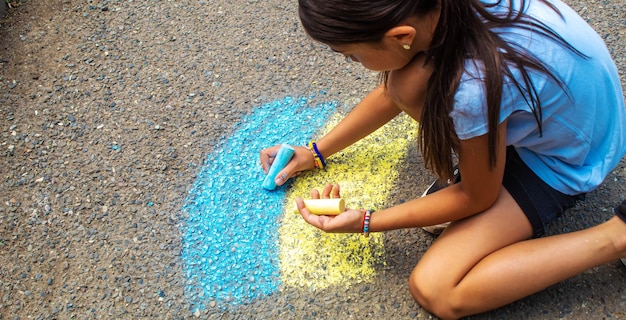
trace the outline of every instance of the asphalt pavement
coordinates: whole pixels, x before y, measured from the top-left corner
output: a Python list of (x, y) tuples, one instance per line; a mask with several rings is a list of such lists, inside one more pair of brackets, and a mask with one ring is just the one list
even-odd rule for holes
[[(290, 193), (300, 187), (297, 183), (272, 193), (262, 191), (257, 155), (260, 148), (285, 139), (300, 143), (331, 126), (336, 116), (344, 114), (378, 82), (377, 76), (306, 37), (298, 21), (296, 1), (218, 0), (23, 0), (15, 1), (0, 20), (0, 319), (428, 319), (433, 317), (411, 299), (406, 282), (410, 272), (434, 238), (420, 230), (399, 230), (376, 236), (370, 241), (342, 239), (344, 259), (318, 266), (322, 253), (301, 256), (299, 250), (287, 251), (289, 232), (301, 227), (302, 220), (285, 221)], [(510, 305), (472, 318), (477, 319), (626, 319), (626, 268), (618, 260), (591, 270)], [(398, 204), (420, 195), (431, 179), (410, 139), (411, 127), (400, 121), (371, 145), (390, 149), (366, 149), (385, 163), (396, 162), (379, 175), (396, 177), (367, 183), (381, 200), (359, 199), (385, 205)], [(552, 225), (550, 233), (570, 232), (597, 224), (612, 217), (612, 208), (626, 197), (626, 164), (623, 160), (596, 191)], [(626, 85), (626, 3), (622, 0), (595, 1), (567, 0), (605, 40)], [(354, 160), (364, 153), (348, 152), (333, 163), (344, 171), (331, 178), (345, 178), (357, 190)], [(316, 233), (306, 240), (315, 249), (332, 240)], [(297, 273), (312, 265), (320, 272)], [(310, 174), (299, 181), (318, 181)], [(403, 157), (388, 158), (391, 149)], [(372, 253), (373, 261), (361, 253)]]

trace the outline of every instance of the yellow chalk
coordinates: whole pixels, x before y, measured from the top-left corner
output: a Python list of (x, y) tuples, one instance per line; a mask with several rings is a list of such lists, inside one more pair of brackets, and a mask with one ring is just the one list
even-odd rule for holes
[[(347, 288), (357, 283), (371, 281), (379, 272), (384, 272), (385, 258), (384, 233), (372, 233), (367, 238), (355, 233), (326, 233), (304, 222), (300, 216), (292, 213), (296, 196), (309, 194), (311, 190), (332, 182), (341, 185), (342, 198), (350, 200), (347, 206), (354, 208), (385, 208), (394, 204), (389, 202), (391, 192), (400, 176), (398, 169), (402, 168), (410, 147), (415, 145), (418, 124), (407, 115), (403, 114), (371, 135), (334, 155), (325, 170), (309, 170), (304, 172), (293, 182), (285, 197), (286, 203), (292, 203), (286, 206), (279, 230), (279, 255), (281, 279), (283, 286), (301, 288), (308, 292), (318, 292), (332, 287)], [(343, 115), (337, 114), (317, 136), (322, 136), (343, 119)]]
[[(313, 214), (320, 215), (337, 215), (345, 211), (345, 201), (339, 197), (335, 199), (307, 199), (303, 200), (306, 208)], [(296, 208), (295, 213), (299, 213)]]

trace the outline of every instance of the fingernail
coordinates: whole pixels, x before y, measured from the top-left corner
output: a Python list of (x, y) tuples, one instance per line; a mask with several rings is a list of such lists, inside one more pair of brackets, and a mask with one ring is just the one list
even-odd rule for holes
[(276, 180), (277, 184), (281, 184), (286, 180), (287, 176), (286, 172), (285, 174), (284, 172), (283, 174), (278, 176)]

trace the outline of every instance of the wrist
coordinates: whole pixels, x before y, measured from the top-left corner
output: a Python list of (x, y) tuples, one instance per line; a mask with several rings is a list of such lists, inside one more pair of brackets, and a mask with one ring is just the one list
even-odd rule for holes
[(316, 168), (324, 169), (326, 166), (326, 162), (323, 156), (320, 152), (315, 141), (313, 140), (308, 143), (306, 147), (308, 148), (313, 156), (314, 166)]
[(368, 209), (370, 210), (366, 210), (363, 214), (362, 227), (362, 235), (365, 237), (369, 237), (370, 227), (371, 216), (374, 211), (373, 209)]

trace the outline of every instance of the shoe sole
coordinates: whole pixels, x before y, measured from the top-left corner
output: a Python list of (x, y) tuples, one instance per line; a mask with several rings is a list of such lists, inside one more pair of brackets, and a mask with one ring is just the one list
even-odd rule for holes
[[(431, 234), (436, 235), (440, 234), (449, 226), (450, 222), (446, 222), (440, 224), (429, 226), (422, 227), (423, 230)], [(442, 189), (454, 183), (458, 182), (457, 179), (459, 171), (458, 167), (456, 167), (453, 172), (454, 176), (454, 181), (448, 180), (445, 186), (439, 187), (437, 191)], [(438, 180), (436, 180), (428, 186), (422, 195), (422, 197), (428, 195), (433, 187), (438, 184), (443, 184)]]
[(436, 180), (434, 182), (429, 185), (423, 193), (421, 197), (423, 197), (427, 195), (431, 189), (434, 186), (440, 181)]
[(450, 222), (446, 222), (446, 223), (439, 224), (430, 226), (422, 227), (423, 230), (433, 235), (438, 235), (442, 233), (450, 224)]

